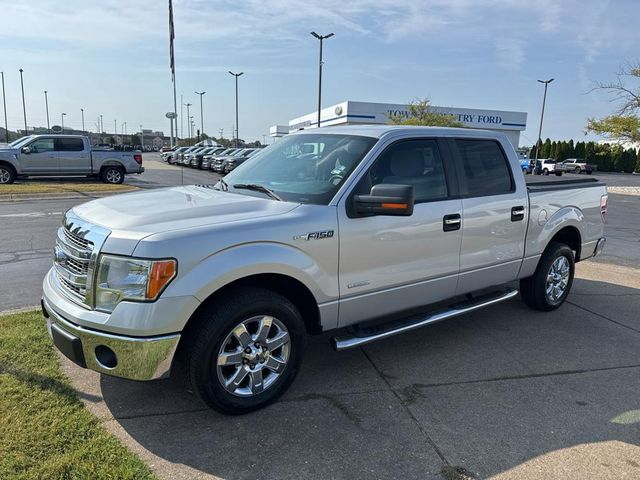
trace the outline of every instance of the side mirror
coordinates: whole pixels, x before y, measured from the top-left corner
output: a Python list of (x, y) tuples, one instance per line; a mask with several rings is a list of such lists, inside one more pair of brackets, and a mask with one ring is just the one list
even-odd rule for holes
[(30, 154), (31, 152), (31, 148), (28, 146), (21, 148), (21, 152), (24, 154)]
[(409, 185), (383, 184), (373, 186), (369, 195), (354, 195), (355, 213), (362, 215), (380, 215), (403, 216), (408, 216), (412, 215), (414, 206), (414, 187)]

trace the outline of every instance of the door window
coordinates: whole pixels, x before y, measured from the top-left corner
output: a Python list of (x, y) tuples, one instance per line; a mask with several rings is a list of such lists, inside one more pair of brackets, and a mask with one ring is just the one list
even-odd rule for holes
[(43, 138), (35, 141), (29, 145), (31, 153), (43, 153), (50, 152), (54, 151), (54, 139), (50, 138)]
[(372, 186), (380, 184), (387, 184), (410, 185), (414, 187), (415, 203), (427, 202), (447, 198), (449, 193), (444, 169), (443, 160), (436, 140), (431, 139), (403, 141), (395, 144), (385, 150), (358, 185), (356, 193), (365, 194), (370, 192)]
[(511, 172), (507, 159), (497, 142), (492, 140), (473, 140), (459, 139), (455, 141), (462, 162), (463, 177), (466, 181), (466, 193), (473, 196), (495, 195), (509, 193), (514, 190)]
[(57, 141), (57, 151), (74, 152), (84, 151), (84, 143), (82, 139), (78, 138), (58, 138)]

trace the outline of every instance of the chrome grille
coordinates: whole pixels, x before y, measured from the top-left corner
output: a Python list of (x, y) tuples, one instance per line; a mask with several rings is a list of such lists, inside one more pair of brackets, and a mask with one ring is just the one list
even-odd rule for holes
[(75, 216), (72, 212), (67, 212), (62, 226), (58, 231), (54, 255), (54, 276), (61, 291), (76, 302), (91, 306), (93, 302), (91, 292), (96, 261), (99, 251), (110, 232), (102, 227), (90, 225)]

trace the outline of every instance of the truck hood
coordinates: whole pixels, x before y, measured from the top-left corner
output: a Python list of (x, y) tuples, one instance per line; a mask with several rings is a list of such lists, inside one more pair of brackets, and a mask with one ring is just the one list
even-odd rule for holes
[(0, 144), (0, 157), (7, 158), (8, 158), (18, 153), (20, 151), (17, 149), (11, 148), (6, 144)]
[(113, 231), (122, 231), (124, 237), (141, 239), (150, 234), (244, 220), (287, 213), (297, 207), (297, 203), (284, 202), (215, 190), (209, 186), (197, 186), (193, 185), (135, 192), (99, 199), (74, 207), (75, 214), (91, 223), (105, 227)]

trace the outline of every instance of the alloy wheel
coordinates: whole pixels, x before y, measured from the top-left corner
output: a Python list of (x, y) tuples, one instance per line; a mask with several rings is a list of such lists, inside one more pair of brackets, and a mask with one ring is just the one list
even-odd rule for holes
[(552, 303), (557, 303), (565, 293), (568, 285), (571, 270), (569, 262), (565, 256), (560, 256), (553, 262), (547, 275), (546, 286), (546, 296), (548, 301)]

